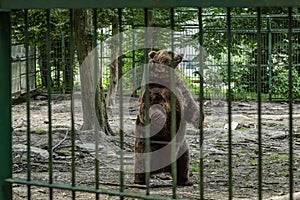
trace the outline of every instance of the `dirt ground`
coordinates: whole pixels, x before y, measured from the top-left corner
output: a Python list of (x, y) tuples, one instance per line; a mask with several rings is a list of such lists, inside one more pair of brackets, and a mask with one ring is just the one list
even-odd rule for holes
[[(200, 186), (199, 175), (201, 169), (204, 174), (204, 193), (205, 199), (228, 199), (228, 134), (227, 125), (228, 117), (227, 113), (228, 109), (226, 102), (222, 101), (206, 101), (204, 106), (205, 116), (203, 155), (200, 155), (200, 150), (198, 130), (189, 125), (187, 129), (187, 137), (189, 142), (191, 159), (190, 165), (191, 177), (195, 183), (192, 187), (177, 187), (177, 197), (184, 199), (199, 199)], [(263, 102), (261, 106), (262, 148), (262, 193), (264, 199), (287, 194), (289, 190), (289, 108), (286, 102), (274, 103)], [(232, 187), (234, 199), (258, 199), (258, 119), (256, 102), (232, 102), (232, 119), (233, 123), (232, 140)], [(95, 167), (99, 167), (99, 188), (104, 189), (112, 189), (118, 191), (120, 182), (120, 171), (119, 136), (105, 136), (100, 132), (98, 163), (95, 162), (95, 146), (91, 132), (81, 132), (77, 131), (75, 141), (75, 184), (83, 187), (88, 186), (96, 188)], [(71, 130), (70, 96), (53, 96), (51, 107), (52, 114), (53, 168), (53, 182), (61, 184), (72, 184)], [(31, 140), (30, 144), (31, 150), (31, 179), (35, 181), (49, 181), (48, 150), (48, 132), (49, 128), (48, 103), (45, 98), (31, 99), (30, 110)], [(13, 104), (13, 177), (26, 179), (27, 175), (26, 147), (27, 143), (26, 134), (27, 127), (26, 108), (26, 103)], [(146, 193), (146, 187), (133, 185), (133, 163), (134, 127), (135, 117), (138, 110), (136, 99), (124, 101), (130, 112), (124, 114), (124, 145), (125, 149), (124, 160), (124, 188), (126, 192), (144, 194)], [(294, 159), (294, 191), (300, 191), (300, 170), (298, 170), (300, 159), (300, 103), (293, 103), (293, 125), (294, 141), (293, 145)], [(150, 193), (172, 197), (172, 181), (169, 174), (161, 174), (151, 178)], [(32, 187), (31, 199), (49, 199), (49, 189), (40, 187)], [(15, 184), (13, 188), (14, 200), (27, 199), (27, 187)], [(82, 123), (80, 104), (77, 98), (74, 108), (75, 129), (79, 130)], [(72, 191), (53, 189), (53, 199), (72, 199)], [(113, 130), (119, 130), (119, 116), (117, 112), (113, 112), (110, 121)], [(95, 194), (80, 192), (75, 192), (76, 199), (96, 199)], [(120, 199), (116, 196), (100, 195), (100, 199)], [(203, 157), (204, 169), (199, 168), (199, 157)]]

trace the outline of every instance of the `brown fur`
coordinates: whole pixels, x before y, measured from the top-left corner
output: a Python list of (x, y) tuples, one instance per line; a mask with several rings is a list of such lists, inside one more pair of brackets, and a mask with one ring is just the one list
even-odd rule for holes
[[(145, 95), (146, 97), (145, 91), (142, 89), (140, 100), (141, 100), (139, 113), (136, 122), (136, 128), (135, 133), (136, 137), (135, 146), (135, 178), (134, 182), (138, 184), (145, 184), (145, 155), (146, 115), (148, 112), (150, 122), (149, 126), (150, 134), (150, 150), (151, 154), (150, 159), (150, 174), (153, 174), (163, 172), (171, 172), (171, 148), (170, 141), (172, 140), (171, 135), (171, 90), (169, 89), (170, 73), (170, 66), (176, 67), (182, 60), (183, 55), (172, 55), (172, 52), (165, 50), (161, 50), (157, 52), (150, 52), (149, 55), (149, 98), (149, 109), (146, 113)], [(177, 181), (177, 185), (192, 185), (193, 183), (189, 176), (189, 149), (187, 141), (185, 137), (186, 122), (190, 122), (197, 128), (199, 124), (199, 107), (195, 102), (188, 90), (184, 86), (183, 82), (177, 73), (175, 73), (176, 110), (176, 134), (175, 139), (176, 143)], [(172, 57), (175, 59), (172, 65)]]

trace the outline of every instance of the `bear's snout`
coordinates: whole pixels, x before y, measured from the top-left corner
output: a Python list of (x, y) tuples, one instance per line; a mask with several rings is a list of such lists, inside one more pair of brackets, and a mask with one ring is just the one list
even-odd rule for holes
[(178, 54), (175, 58), (175, 63), (178, 64), (183, 60), (183, 58), (184, 54)]

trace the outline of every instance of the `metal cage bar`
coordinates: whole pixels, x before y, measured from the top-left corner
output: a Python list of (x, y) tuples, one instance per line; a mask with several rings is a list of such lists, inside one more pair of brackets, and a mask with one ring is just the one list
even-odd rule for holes
[[(27, 126), (27, 180), (30, 181), (31, 179), (31, 134), (31, 130), (30, 109), (30, 81), (29, 77), (30, 73), (29, 68), (29, 47), (28, 22), (28, 10), (25, 10), (24, 15), (24, 25), (25, 23), (24, 31), (25, 39), (24, 37), (26, 60), (26, 100)], [(27, 185), (27, 198), (30, 199), (31, 199), (31, 186), (29, 185)]]
[[(53, 141), (52, 132), (52, 103), (51, 105), (52, 99), (52, 95), (51, 76), (51, 68), (50, 61), (51, 57), (50, 53), (51, 49), (51, 34), (50, 36), (51, 28), (51, 23), (50, 12), (49, 8), (46, 12), (47, 33), (46, 34), (46, 54), (47, 60), (46, 64), (47, 68), (47, 92), (48, 100), (47, 98), (48, 110), (48, 119), (49, 123), (48, 130), (48, 144), (49, 160), (48, 158), (49, 165), (48, 163), (49, 171), (49, 181), (48, 179), (49, 184), (53, 184), (53, 151), (52, 146)], [(49, 187), (49, 199), (52, 200), (53, 198), (53, 189)]]
[(258, 199), (262, 199), (262, 133), (261, 128), (262, 130), (261, 111), (261, 63), (261, 53), (262, 49), (261, 44), (261, 9), (257, 8), (257, 46), (258, 51), (257, 56), (257, 95), (258, 108), (257, 112), (258, 118), (258, 128), (257, 126), (258, 132), (258, 180)]
[[(177, 194), (176, 195), (177, 186), (177, 170), (176, 153), (177, 139), (173, 139), (177, 137), (177, 131), (176, 129), (177, 123), (181, 123), (176, 120), (176, 94), (174, 94), (176, 81), (174, 77), (175, 77), (175, 73), (174, 70), (170, 70), (170, 79), (171, 101), (171, 131), (170, 129), (172, 143), (171, 144), (171, 156), (170, 154), (172, 164), (171, 165), (171, 172), (173, 181), (172, 184), (172, 198), (176, 200)], [(170, 15), (171, 41), (171, 52), (175, 52), (174, 44), (175, 40), (174, 36), (175, 26), (175, 21), (174, 17), (175, 13), (174, 8), (170, 8)], [(172, 53), (171, 68), (175, 69), (174, 53)]]
[(28, 1), (18, 0), (11, 1), (9, 0), (0, 0), (0, 8), (11, 9), (37, 8), (99, 8), (97, 7), (106, 8), (122, 8), (126, 7), (133, 8), (139, 7), (144, 8), (155, 8), (186, 7), (243, 7), (254, 7), (252, 6), (261, 7), (278, 7), (299, 6), (299, 0), (279, 0), (275, 1), (261, 0), (242, 0), (238, 1), (234, 0), (223, 1), (209, 0), (205, 1), (193, 0), (188, 1), (176, 0), (166, 0), (160, 1), (150, 0), (142, 0), (138, 1), (132, 0), (125, 1), (113, 0), (107, 0), (103, 1), (93, 0), (88, 1), (82, 0), (76, 0), (72, 1), (72, 5), (68, 0), (55, 1), (37, 0)]
[[(149, 113), (150, 102), (149, 91), (149, 65), (145, 64), (144, 76), (146, 85), (145, 86), (145, 94), (144, 98), (145, 104), (145, 117), (146, 115), (145, 123), (147, 126), (145, 128), (145, 171), (146, 191), (146, 195), (150, 195), (150, 175), (151, 167), (150, 158), (151, 160), (150, 153), (151, 149), (150, 144), (150, 134), (151, 130), (149, 125), (148, 127), (148, 124), (150, 124)], [(145, 45), (144, 52), (144, 63), (148, 63), (148, 54), (149, 52), (147, 48), (149, 46), (149, 42), (147, 38), (149, 34), (147, 28), (149, 24), (148, 13), (148, 9), (144, 9), (144, 17), (145, 31), (144, 36), (145, 34), (144, 47)]]
[[(75, 146), (75, 141), (76, 137), (75, 128), (74, 107), (74, 82), (73, 77), (72, 75), (71, 93), (70, 111), (71, 119), (71, 166), (71, 186), (74, 187), (76, 186), (76, 165)], [(73, 41), (74, 41), (73, 30), (74, 32), (74, 26), (73, 22), (74, 18), (73, 14), (74, 12), (71, 8), (69, 11), (70, 18), (69, 16), (70, 30), (70, 40)], [(71, 70), (71, 74), (74, 74), (74, 69), (73, 71), (74, 63), (74, 43), (70, 43), (70, 58)], [(76, 196), (76, 191), (74, 190), (72, 190), (72, 200), (75, 200)]]
[[(120, 137), (120, 175), (119, 173), (120, 179), (120, 186), (119, 190), (122, 194), (124, 191), (124, 182), (125, 184), (124, 175), (124, 135), (123, 130), (124, 125), (123, 118), (124, 117), (123, 112), (123, 80), (121, 79), (120, 78), (119, 83), (120, 88), (119, 95), (120, 95), (119, 100), (119, 119), (120, 133), (119, 131)], [(122, 77), (123, 69), (122, 70), (123, 64), (123, 59), (122, 55), (123, 51), (123, 36), (122, 34), (123, 30), (122, 17), (123, 13), (122, 9), (118, 9), (118, 27), (119, 38), (118, 36), (119, 42), (119, 58), (118, 56), (119, 62), (118, 68), (119, 77)], [(120, 199), (125, 199), (121, 195)]]
[(12, 187), (10, 183), (5, 182), (5, 179), (12, 177), (12, 133), (11, 110), (11, 54), (11, 42), (10, 33), (11, 35), (10, 26), (11, 28), (10, 19), (10, 13), (6, 11), (0, 10), (0, 42), (1, 46), (0, 51), (0, 60), (1, 62), (0, 67), (1, 71), (0, 76), (0, 110), (1, 114), (0, 119), (0, 133), (1, 137), (0, 142), (0, 159), (6, 163), (1, 165), (0, 176), (0, 200), (12, 199)]
[(232, 178), (232, 103), (231, 84), (231, 72), (232, 74), (231, 65), (231, 16), (231, 8), (227, 8), (227, 13), (226, 17), (227, 21), (226, 20), (227, 30), (227, 46), (228, 50), (227, 55), (227, 64), (228, 62), (227, 70), (227, 74), (228, 80), (227, 78), (228, 90), (227, 94), (228, 112), (228, 198), (232, 200), (233, 195), (233, 191), (232, 186), (233, 185)]
[[(93, 78), (94, 82), (93, 85), (95, 89), (95, 99), (95, 107), (97, 110), (97, 99), (99, 99), (99, 93), (98, 89), (100, 90), (99, 86), (99, 82), (103, 81), (102, 80), (100, 76), (100, 80), (98, 80), (99, 72), (100, 72), (99, 67), (99, 63), (98, 59), (99, 57), (98, 52), (98, 48), (97, 44), (98, 36), (97, 30), (98, 26), (98, 18), (97, 20), (98, 14), (97, 9), (93, 9), (93, 16), (92, 20), (93, 28), (93, 37), (92, 39), (93, 47), (92, 51), (94, 51), (93, 63), (94, 73)], [(99, 129), (97, 125), (98, 121), (96, 116), (95, 115), (94, 123), (95, 131), (94, 129), (95, 147), (95, 189), (99, 189), (100, 174), (99, 173), (99, 140), (100, 138), (99, 133)], [(99, 200), (99, 194), (95, 194), (95, 200)]]
[(204, 32), (203, 23), (202, 8), (199, 8), (198, 11), (199, 34), (199, 46), (200, 52), (199, 50), (200, 56), (199, 60), (200, 62), (200, 74), (199, 78), (200, 84), (199, 91), (199, 97), (200, 117), (200, 126), (199, 124), (200, 129), (199, 136), (199, 146), (200, 150), (199, 167), (200, 171), (199, 174), (199, 185), (200, 199), (204, 199), (204, 158), (203, 151), (204, 145), (203, 147), (204, 141), (204, 135), (203, 124), (204, 114), (203, 110), (204, 92), (204, 88), (203, 84), (204, 80), (203, 76), (204, 60), (203, 42), (203, 38)]
[(294, 199), (293, 195), (294, 189), (294, 174), (293, 170), (294, 164), (294, 160), (293, 155), (294, 157), (293, 145), (294, 141), (293, 126), (293, 76), (292, 72), (293, 68), (293, 58), (292, 54), (293, 50), (292, 41), (292, 31), (293, 33), (292, 26), (292, 9), (290, 6), (288, 9), (288, 23), (289, 21), (288, 30), (288, 68), (289, 72), (288, 72), (289, 92), (288, 98), (289, 106), (289, 196), (290, 200)]

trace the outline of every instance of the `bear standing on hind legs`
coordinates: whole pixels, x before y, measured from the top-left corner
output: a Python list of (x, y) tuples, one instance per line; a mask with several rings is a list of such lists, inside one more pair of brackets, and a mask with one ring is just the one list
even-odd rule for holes
[[(186, 122), (192, 123), (197, 129), (199, 126), (200, 116), (200, 112), (199, 107), (194, 100), (190, 93), (185, 86), (179, 75), (174, 70), (175, 90), (171, 91), (170, 80), (170, 73), (173, 69), (172, 66), (176, 68), (183, 58), (182, 54), (174, 55), (171, 51), (165, 50), (161, 50), (156, 52), (152, 50), (149, 54), (149, 62), (148, 67), (149, 73), (148, 83), (146, 83), (149, 87), (149, 109), (147, 113), (149, 114), (149, 124), (146, 124), (146, 115), (145, 90), (142, 88), (140, 99), (140, 107), (136, 122), (135, 135), (135, 177), (134, 182), (137, 184), (145, 184), (145, 174), (146, 170), (145, 163), (146, 158), (145, 143), (146, 127), (148, 126), (150, 133), (150, 174), (154, 174), (162, 172), (171, 172), (171, 163), (175, 161), (177, 162), (177, 185), (193, 185), (192, 181), (189, 177), (189, 149), (187, 141), (185, 137), (186, 126)], [(176, 135), (171, 139), (171, 96), (172, 92), (174, 93), (176, 101)], [(176, 144), (176, 160), (171, 161), (171, 141), (174, 140)], [(172, 57), (174, 58), (173, 65), (172, 65)]]

